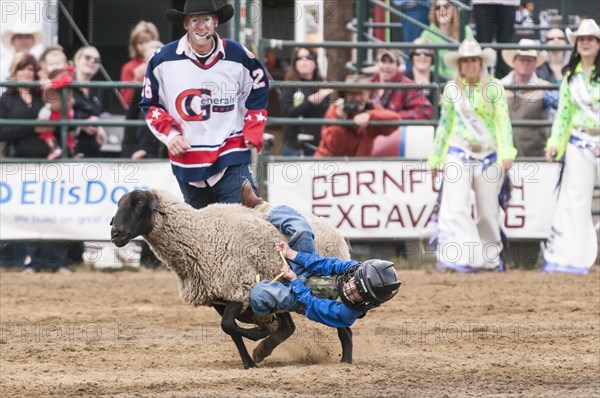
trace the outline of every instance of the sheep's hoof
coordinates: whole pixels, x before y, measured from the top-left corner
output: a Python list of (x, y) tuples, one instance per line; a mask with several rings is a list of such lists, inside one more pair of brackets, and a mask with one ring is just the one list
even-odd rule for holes
[(260, 363), (267, 357), (272, 353), (268, 352), (260, 347), (260, 345), (253, 350), (253, 356), (252, 354), (253, 359), (256, 364)]
[(256, 364), (255, 363), (251, 361), (250, 363), (245, 363), (244, 365), (244, 369), (257, 368)]

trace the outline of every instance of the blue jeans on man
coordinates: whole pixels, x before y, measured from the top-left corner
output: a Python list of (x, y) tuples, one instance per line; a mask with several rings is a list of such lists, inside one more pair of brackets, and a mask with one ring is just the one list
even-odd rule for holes
[(220, 180), (213, 186), (202, 188), (191, 185), (187, 182), (178, 180), (181, 191), (184, 197), (184, 201), (196, 209), (200, 209), (214, 203), (239, 203), (241, 187), (245, 180), (253, 181), (249, 164), (230, 165)]

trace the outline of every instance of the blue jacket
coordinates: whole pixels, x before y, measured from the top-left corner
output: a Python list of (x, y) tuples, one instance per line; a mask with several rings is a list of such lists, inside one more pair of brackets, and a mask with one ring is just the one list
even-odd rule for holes
[[(344, 327), (351, 326), (357, 318), (363, 315), (363, 311), (354, 310), (345, 304), (334, 300), (318, 298), (312, 295), (310, 287), (305, 286), (299, 278), (290, 283), (298, 301), (303, 304), (305, 316), (311, 320), (333, 327)], [(316, 253), (312, 253), (298, 252), (295, 261), (305, 267), (312, 273), (328, 276), (342, 273), (359, 262), (352, 260), (348, 261), (335, 258), (330, 258), (322, 257)]]

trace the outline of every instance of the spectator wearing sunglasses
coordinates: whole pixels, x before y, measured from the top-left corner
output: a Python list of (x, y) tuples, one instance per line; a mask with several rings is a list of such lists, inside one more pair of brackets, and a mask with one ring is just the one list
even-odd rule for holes
[[(323, 79), (320, 74), (317, 59), (317, 54), (312, 50), (305, 48), (296, 48), (293, 54), (290, 68), (285, 77), (286, 82), (301, 81), (315, 82), (313, 87), (296, 87), (291, 83), (282, 89), (280, 99), (282, 117), (323, 118), (331, 101), (329, 100), (332, 89), (319, 88), (319, 84)], [(283, 130), (283, 146), (281, 152), (281, 156), (312, 156), (321, 141), (321, 125), (310, 125), (300, 126), (286, 125)]]
[[(445, 44), (450, 42), (454, 42), (458, 43), (460, 39), (459, 30), (460, 26), (459, 13), (455, 6), (446, 0), (439, 0), (432, 2), (429, 17), (430, 23), (429, 27), (430, 31), (423, 31), (420, 37), (429, 40), (434, 44)], [(442, 77), (447, 80), (451, 80), (454, 76), (454, 71), (443, 62), (439, 63), (439, 72)], [(464, 35), (465, 39), (474, 39), (473, 31), (470, 26), (466, 25), (464, 31)], [(438, 50), (438, 56), (441, 61), (445, 55), (449, 50)], [(448, 39), (440, 38), (439, 34), (445, 35)]]
[[(371, 97), (372, 102), (397, 113), (402, 119), (421, 120), (431, 119), (433, 116), (433, 108), (430, 102), (422, 92), (422, 90), (408, 89), (379, 89), (372, 92)], [(401, 56), (397, 51), (388, 49), (380, 49), (377, 54), (377, 60), (376, 65), (378, 72), (370, 78), (370, 82), (383, 83), (414, 83), (413, 79), (409, 79), (403, 72)]]
[[(73, 88), (74, 102), (73, 110), (74, 108), (75, 119), (83, 119), (91, 121), (97, 120), (103, 112), (102, 105), (102, 91), (95, 87)], [(97, 126), (83, 126), (78, 128), (77, 133), (77, 153), (79, 157), (93, 158), (102, 156), (100, 149), (107, 139), (106, 133), (103, 127)], [(101, 59), (98, 50), (92, 46), (83, 46), (75, 54), (73, 60), (75, 68), (75, 81), (83, 83), (90, 82), (99, 70)]]
[[(555, 50), (553, 51), (547, 51), (547, 57), (545, 62), (541, 66), (537, 68), (536, 73), (541, 79), (546, 80), (552, 83), (561, 83), (563, 76), (562, 70), (566, 65), (570, 58), (570, 51), (560, 50)], [(547, 31), (545, 44), (550, 45), (566, 45), (565, 34), (561, 29), (554, 28)]]
[[(434, 73), (432, 69), (432, 65), (434, 61), (434, 54), (431, 49), (421, 48), (411, 50), (410, 57), (412, 68), (406, 71), (406, 76), (419, 84), (439, 83), (443, 84), (447, 82), (447, 79), (440, 75), (435, 78)], [(423, 92), (432, 105), (435, 101), (439, 102), (439, 98), (437, 98), (434, 90), (424, 89)], [(422, 38), (417, 38), (412, 44), (418, 44), (427, 45), (432, 44), (431, 39)]]

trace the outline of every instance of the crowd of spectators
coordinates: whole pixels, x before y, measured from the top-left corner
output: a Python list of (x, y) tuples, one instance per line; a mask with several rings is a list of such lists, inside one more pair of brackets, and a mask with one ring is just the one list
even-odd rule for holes
[[(472, 16), (475, 29), (468, 23), (464, 24), (464, 31), (460, 32), (461, 13), (451, 0), (395, 1), (390, 4), (410, 16), (430, 26), (425, 30), (409, 21), (403, 21), (403, 41), (423, 45), (403, 52), (393, 49), (381, 49), (373, 53), (374, 65), (368, 69), (370, 76), (350, 75), (347, 82), (440, 84), (440, 90), (424, 89), (326, 89), (318, 86), (324, 79), (319, 67), (319, 51), (301, 47), (294, 49), (285, 78), (290, 84), (280, 90), (280, 106), (282, 117), (351, 120), (353, 125), (287, 125), (283, 128), (281, 156), (371, 156), (374, 137), (392, 134), (398, 127), (368, 125), (372, 120), (430, 120), (434, 118), (434, 107), (443, 105), (439, 93), (447, 81), (458, 79), (457, 69), (441, 60), (450, 50), (432, 50), (429, 45), (443, 43), (459, 43), (462, 38), (484, 42), (513, 43), (516, 38), (514, 27), (515, 22), (529, 27), (535, 20), (533, 1), (523, 2), (518, 8), (513, 0), (472, 0)], [(44, 35), (41, 30), (22, 24), (3, 32), (2, 41), (9, 54), (3, 54), (1, 81), (28, 82), (41, 81), (41, 88), (8, 88), (0, 98), (0, 118), (41, 120), (78, 119), (94, 121), (105, 116), (102, 90), (95, 87), (69, 88), (71, 82), (91, 83), (101, 68), (101, 55), (96, 47), (89, 45), (80, 47), (70, 61), (59, 45), (40, 50)], [(58, 157), (87, 158), (103, 157), (102, 147), (108, 140), (104, 127), (82, 126), (70, 129), (65, 138), (58, 127), (8, 126), (0, 131), (0, 157), (54, 159)], [(564, 30), (553, 28), (540, 35), (534, 31), (531, 38), (518, 41), (524, 49), (497, 51), (496, 63), (489, 65), (489, 72), (505, 85), (539, 85), (561, 83), (563, 70), (571, 55), (568, 50), (538, 51), (526, 48), (538, 43), (541, 36), (548, 45), (563, 45), (567, 43)], [(128, 48), (130, 60), (122, 66), (120, 80), (124, 82), (142, 82), (150, 58), (162, 45), (157, 27), (152, 22), (140, 21), (131, 31)], [(526, 90), (510, 89), (505, 91), (511, 120), (531, 119), (550, 120), (558, 105), (558, 92), (551, 90)], [(23, 264), (23, 256), (14, 253), (29, 253), (32, 259), (27, 268), (28, 272), (40, 270), (37, 252), (53, 250), (55, 260), (49, 267), (66, 273), (73, 253), (81, 250), (74, 245), (62, 247), (59, 241), (33, 246), (28, 242), (16, 242), (9, 247), (3, 242), (0, 265)], [(147, 127), (125, 127), (120, 156), (134, 160), (145, 158), (166, 158), (168, 152)], [(543, 127), (514, 127), (513, 140), (519, 156), (543, 156), (550, 129)], [(123, 88), (118, 92), (128, 120), (144, 120), (144, 114), (139, 110), (142, 89)], [(295, 86), (293, 82), (314, 82), (313, 87)], [(151, 257), (146, 246), (143, 258)], [(65, 93), (69, 97), (63, 102), (60, 97)], [(68, 109), (60, 109), (65, 102)]]
[[(67, 119), (79, 119), (93, 122), (107, 115), (103, 108), (103, 90), (93, 85), (86, 87), (70, 87), (72, 82), (91, 83), (98, 73), (102, 62), (98, 49), (90, 44), (79, 48), (70, 61), (60, 45), (53, 45), (39, 51), (44, 39), (44, 33), (40, 28), (27, 24), (19, 24), (5, 29), (2, 35), (3, 45), (8, 51), (2, 54), (2, 81), (25, 82), (40, 82), (40, 88), (22, 87), (11, 87), (5, 90), (0, 98), (0, 119), (60, 120), (65, 115)], [(102, 126), (81, 126), (69, 129), (66, 138), (66, 151), (63, 155), (61, 129), (51, 126), (5, 126), (0, 131), (0, 159), (10, 158), (53, 159), (63, 156), (70, 158), (98, 158), (107, 156), (101, 149), (107, 141), (107, 133)], [(70, 273), (71, 264), (82, 262), (83, 242), (45, 241), (4, 241), (0, 246), (0, 268), (23, 267), (24, 273), (34, 273), (46, 268), (62, 273)], [(141, 81), (145, 72), (147, 62), (152, 53), (164, 45), (158, 41), (158, 31), (152, 23), (142, 21), (132, 30), (129, 47), (131, 60), (123, 66), (122, 81)], [(146, 127), (134, 131), (131, 157), (135, 159), (146, 157), (165, 157), (165, 152)], [(123, 106), (138, 119), (141, 113), (137, 104), (140, 100), (140, 90), (124, 89), (121, 93)], [(155, 269), (160, 263), (151, 253), (146, 245), (142, 249), (142, 264)], [(67, 96), (66, 100), (67, 108), (62, 110), (62, 96), (64, 92)], [(32, 49), (39, 50), (33, 54)]]
[[(441, 105), (440, 93), (447, 81), (456, 79), (455, 72), (442, 59), (451, 50), (427, 48), (432, 44), (459, 43), (461, 39), (476, 39), (480, 42), (514, 43), (517, 36), (514, 25), (530, 26), (535, 16), (533, 1), (524, 1), (517, 5), (514, 1), (498, 1), (476, 0), (472, 2), (471, 23), (464, 23), (464, 31), (460, 32), (460, 19), (469, 13), (460, 13), (456, 4), (447, 0), (434, 0), (407, 1), (397, 0), (390, 4), (408, 17), (421, 22), (429, 22), (429, 29), (423, 29), (407, 19), (402, 19), (404, 41), (422, 45), (425, 47), (407, 50), (407, 56), (396, 49), (384, 49), (374, 53), (375, 65), (362, 69), (371, 75), (370, 82), (411, 83), (423, 84), (436, 83), (440, 85), (440, 90), (383, 89), (373, 90), (371, 94), (371, 102), (398, 113), (400, 119), (429, 120), (433, 118), (433, 105)], [(529, 64), (529, 57), (518, 56), (513, 64), (511, 52), (498, 50), (496, 60), (489, 68), (489, 72), (505, 84), (560, 84), (563, 69), (569, 57), (569, 52), (563, 50), (536, 52), (535, 63)], [(539, 120), (551, 120), (556, 108), (557, 90), (512, 90), (508, 92), (512, 120), (534, 119)], [(518, 156), (542, 156), (549, 128), (515, 128), (515, 144), (519, 150)], [(305, 137), (304, 132), (309, 128), (311, 137), (319, 137), (317, 130), (332, 130), (329, 126), (288, 126), (284, 127), (283, 145), (280, 156), (311, 156), (311, 150), (300, 148), (298, 137)], [(307, 95), (306, 90), (283, 89), (280, 103), (283, 117), (317, 117), (323, 110), (309, 116), (303, 112), (310, 102), (305, 100), (302, 107), (291, 106), (293, 98), (297, 101)], [(544, 37), (543, 44), (556, 45), (566, 44), (564, 31), (557, 28), (550, 28), (543, 34), (536, 30), (531, 40), (519, 41), (521, 45), (540, 45), (539, 38)], [(297, 68), (300, 63), (297, 58), (298, 51), (309, 53), (309, 49), (295, 49), (290, 64), (290, 71), (286, 76), (287, 81), (304, 81), (308, 79), (298, 75)], [(535, 68), (527, 73), (528, 81), (515, 80), (514, 63), (519, 67), (524, 63)], [(311, 66), (317, 68), (317, 54), (311, 52), (312, 58)], [(344, 156), (354, 156), (349, 152), (332, 151)], [(310, 148), (319, 147), (319, 142), (310, 141)], [(337, 98), (335, 93), (326, 92), (330, 100)], [(534, 145), (536, 150), (526, 150), (528, 145)], [(339, 95), (342, 99), (347, 94), (340, 90)], [(359, 126), (355, 126), (354, 130), (358, 134)], [(540, 101), (523, 101), (532, 98)], [(506, 61), (507, 57), (511, 59), (510, 65)], [(438, 66), (436, 71), (436, 56)]]
[[(535, 16), (533, 1), (525, 1), (516, 8), (514, 1), (496, 1), (476, 0), (472, 2), (472, 20), (475, 30), (468, 23), (464, 24), (464, 32), (459, 32), (461, 14), (455, 4), (448, 0), (424, 0), (414, 1), (394, 0), (391, 5), (409, 17), (429, 25), (427, 30), (407, 20), (403, 21), (403, 41), (423, 44), (424, 48), (406, 50), (407, 56), (396, 50), (380, 51), (374, 55), (375, 60), (370, 81), (399, 83), (440, 84), (440, 90), (414, 90), (382, 89), (371, 92), (371, 102), (398, 113), (401, 119), (426, 120), (433, 118), (433, 105), (440, 105), (439, 93), (447, 81), (455, 78), (454, 73), (442, 60), (447, 50), (442, 49), (435, 51), (426, 47), (437, 43), (459, 42), (461, 38), (476, 38), (478, 42), (511, 42), (515, 37), (513, 23), (528, 24)], [(319, 87), (318, 82), (324, 80), (318, 62), (319, 53), (315, 49), (295, 48), (284, 79), (292, 84), (281, 89), (279, 106), (282, 117), (324, 118), (328, 107), (345, 93)], [(142, 82), (148, 59), (161, 44), (158, 28), (152, 22), (140, 21), (131, 30), (128, 43), (129, 61), (122, 66), (120, 80), (124, 82)], [(323, 126), (311, 124), (283, 126), (282, 145), (279, 154), (283, 156), (313, 156), (321, 141)], [(145, 127), (126, 127), (124, 131), (120, 156), (133, 159), (166, 157), (166, 150)], [(107, 139), (106, 132), (102, 127), (82, 126), (68, 133), (69, 156), (92, 158), (108, 155), (100, 150)], [(103, 117), (103, 90), (91, 87), (72, 90), (74, 114), (68, 111), (66, 116), (93, 121)], [(100, 53), (94, 46), (85, 46), (78, 50), (69, 64), (74, 67), (73, 81), (90, 83), (101, 67)], [(39, 48), (44, 32), (22, 25), (11, 30), (7, 28), (2, 37), (5, 47), (17, 53), (27, 53), (34, 47)], [(540, 81), (559, 83), (562, 77), (562, 70), (569, 56), (568, 52), (558, 50), (544, 53), (543, 61), (535, 72)], [(139, 120), (143, 118), (138, 105), (142, 91), (131, 88), (123, 88), (119, 90), (127, 120)], [(59, 150), (61, 142), (60, 129), (54, 128), (52, 136), (40, 135), (49, 148), (48, 158), (60, 156)], [(544, 33), (545, 43), (561, 45), (566, 43), (564, 31), (554, 28)], [(17, 146), (24, 146), (23, 141), (18, 142), (3, 133), (1, 156), (13, 155)], [(500, 79), (513, 72), (503, 56), (498, 56), (492, 73)], [(316, 83), (311, 87), (294, 87), (295, 81)], [(545, 118), (553, 113), (552, 107), (539, 114)], [(16, 79), (2, 71), (2, 80)], [(40, 149), (37, 145), (26, 150)], [(434, 71), (437, 57), (438, 70)], [(531, 135), (539, 132), (525, 132)]]

